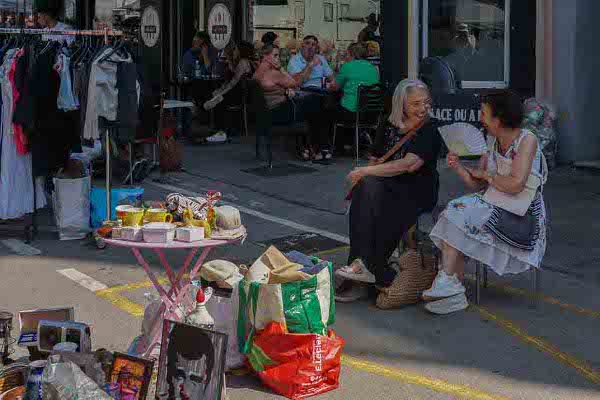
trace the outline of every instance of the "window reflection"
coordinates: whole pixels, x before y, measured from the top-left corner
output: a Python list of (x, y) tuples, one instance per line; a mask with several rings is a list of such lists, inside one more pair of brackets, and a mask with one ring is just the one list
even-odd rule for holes
[(33, 19), (32, 12), (33, 0), (0, 0), (0, 28), (18, 28), (25, 27), (30, 19)]
[(429, 0), (428, 10), (429, 20), (429, 55), (443, 57), (455, 71), (459, 80), (475, 82), (505, 82), (504, 58), (505, 54), (505, 0)]

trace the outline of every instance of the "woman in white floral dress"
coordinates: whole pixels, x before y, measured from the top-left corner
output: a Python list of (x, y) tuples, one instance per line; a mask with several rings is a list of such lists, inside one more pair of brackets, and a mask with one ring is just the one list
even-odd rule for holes
[[(545, 209), (540, 189), (534, 201), (524, 205), (537, 204), (537, 231), (527, 250), (512, 245), (495, 234), (488, 226), (495, 207), (484, 200), (484, 190), (491, 187), (504, 194), (509, 194), (508, 198), (515, 199), (525, 190), (532, 177), (542, 184), (545, 180), (545, 162), (536, 137), (530, 132), (520, 128), (523, 117), (522, 105), (518, 96), (510, 91), (502, 91), (488, 96), (483, 100), (481, 119), (488, 133), (488, 154), (482, 158), (477, 169), (472, 169), (463, 165), (455, 154), (450, 153), (447, 158), (448, 167), (454, 170), (468, 186), (480, 192), (452, 200), (431, 232), (432, 241), (442, 250), (441, 268), (431, 288), (423, 293), (423, 297), (427, 302), (426, 309), (433, 313), (444, 314), (465, 309), (468, 305), (463, 284), (465, 256), (483, 263), (499, 275), (520, 273), (532, 268), (540, 268), (546, 247), (546, 224)], [(510, 172), (502, 174), (495, 169), (498, 161), (508, 163)]]

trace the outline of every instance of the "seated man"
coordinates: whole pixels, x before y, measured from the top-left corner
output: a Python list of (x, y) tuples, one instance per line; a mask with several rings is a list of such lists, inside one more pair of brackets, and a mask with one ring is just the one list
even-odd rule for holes
[[(291, 58), (288, 67), (288, 71), (299, 84), (300, 88), (322, 88), (322, 79), (325, 78), (329, 84), (334, 84), (334, 74), (325, 57), (319, 54), (319, 42), (316, 36), (311, 35), (304, 37), (300, 52)], [(329, 124), (320, 111), (323, 98), (315, 95), (309, 95), (303, 94), (303, 101), (306, 105), (303, 110), (308, 122), (309, 128), (308, 143), (300, 152), (299, 156), (306, 161), (313, 159), (319, 161), (324, 159), (331, 160), (331, 153), (328, 148)]]
[(332, 82), (334, 78), (333, 72), (326, 60), (323, 56), (319, 54), (319, 41), (315, 36), (309, 35), (304, 38), (300, 52), (290, 59), (288, 67), (288, 72), (297, 80), (301, 83), (302, 88), (312, 87), (321, 88), (322, 84), (321, 79), (326, 77), (328, 82)]

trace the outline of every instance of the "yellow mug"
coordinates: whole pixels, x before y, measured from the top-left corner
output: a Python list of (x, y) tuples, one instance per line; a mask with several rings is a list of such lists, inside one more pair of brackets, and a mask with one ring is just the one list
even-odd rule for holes
[(153, 208), (155, 209), (150, 209), (146, 210), (146, 212), (145, 219), (149, 222), (166, 222), (170, 223), (174, 220), (172, 216), (167, 210), (163, 209)]
[(129, 208), (124, 211), (123, 222), (123, 226), (139, 226), (143, 225), (143, 222), (145, 211), (143, 208), (137, 208)]
[(120, 205), (116, 207), (116, 213), (117, 219), (121, 220), (122, 223), (123, 221), (123, 219), (126, 213), (126, 210), (134, 208), (134, 206), (130, 205)]

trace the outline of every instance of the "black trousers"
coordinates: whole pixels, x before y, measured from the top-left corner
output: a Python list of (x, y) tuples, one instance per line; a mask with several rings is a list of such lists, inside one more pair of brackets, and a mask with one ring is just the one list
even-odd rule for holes
[(351, 247), (348, 265), (359, 257), (375, 276), (377, 285), (384, 286), (390, 283), (395, 274), (392, 269), (387, 267), (388, 260), (404, 235), (417, 221), (419, 204), (419, 188), (412, 184), (418, 181), (419, 177), (402, 175), (395, 177), (377, 177), (371, 176), (363, 178), (354, 188), (350, 212), (350, 243)]

